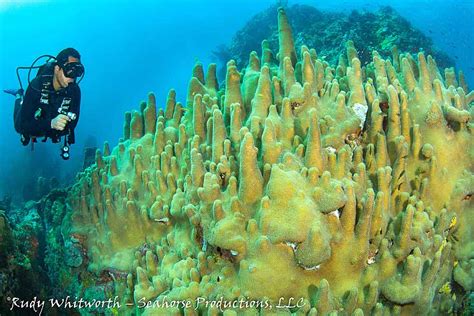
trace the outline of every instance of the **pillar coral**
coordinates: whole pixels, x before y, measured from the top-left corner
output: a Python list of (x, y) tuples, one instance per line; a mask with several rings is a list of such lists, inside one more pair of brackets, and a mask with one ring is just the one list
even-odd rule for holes
[[(96, 164), (84, 172), (69, 194), (70, 213), (63, 226), (64, 235), (85, 235), (91, 272), (114, 269), (128, 273), (127, 279), (115, 279), (115, 290), (125, 302), (166, 298), (170, 300), (194, 299), (198, 297), (268, 301), (275, 306), (281, 298), (303, 298), (304, 306), (290, 311), (312, 315), (332, 314), (342, 311), (352, 315), (421, 314), (449, 312), (456, 299), (449, 291), (442, 291), (447, 282), (461, 286), (465, 292), (473, 291), (474, 215), (471, 197), (473, 188), (472, 106), (474, 92), (467, 93), (451, 70), (441, 74), (431, 56), (394, 53), (394, 61), (384, 59), (375, 51), (372, 64), (362, 67), (351, 42), (335, 68), (318, 58), (315, 51), (303, 46), (297, 56), (289, 23), (282, 8), (278, 10), (280, 50), (275, 61), (266, 43), (262, 43), (262, 60), (252, 51), (248, 68), (241, 75), (233, 61), (228, 62), (225, 88), (219, 89), (215, 75), (215, 64), (210, 66), (206, 76), (200, 63), (194, 67), (185, 107), (176, 101), (175, 91), (169, 93), (165, 109), (158, 109), (154, 95), (150, 94), (140, 110), (126, 114), (123, 139), (110, 153), (108, 148), (96, 154)], [(198, 311), (193, 308), (166, 310), (168, 314), (196, 315), (207, 308), (198, 305)], [(261, 309), (249, 307), (243, 310), (226, 311), (226, 316), (243, 311), (254, 316)], [(145, 316), (161, 312), (156, 308), (140, 310)], [(213, 316), (219, 310), (209, 307), (208, 313)], [(262, 314), (276, 312), (262, 307)]]

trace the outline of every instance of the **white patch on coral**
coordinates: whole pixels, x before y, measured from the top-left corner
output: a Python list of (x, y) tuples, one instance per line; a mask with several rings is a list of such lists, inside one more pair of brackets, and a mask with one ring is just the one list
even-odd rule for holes
[(339, 209), (336, 210), (331, 212), (328, 214), (336, 216), (338, 218), (340, 218), (340, 213)]
[(169, 222), (169, 218), (165, 217), (160, 219), (155, 219), (156, 222), (163, 223), (165, 224)]
[(319, 270), (321, 265), (316, 265), (318, 266), (308, 267), (303, 266), (305, 267), (303, 267), (304, 269), (309, 271), (314, 270), (316, 271)]
[(376, 249), (373, 255), (369, 256), (367, 260), (367, 264), (370, 265), (374, 263), (375, 262), (375, 258), (379, 251), (380, 250)]
[(249, 272), (253, 273), (251, 272), (254, 272), (256, 269), (256, 265), (252, 264), (251, 265), (250, 264), (248, 268)]
[(290, 246), (293, 250), (294, 251), (296, 251), (297, 245), (294, 243), (290, 242), (286, 242), (286, 245)]
[(230, 251), (233, 256), (237, 256), (238, 254), (238, 252), (234, 250), (230, 250)]
[(337, 150), (333, 147), (329, 146), (330, 147), (326, 147), (325, 150), (329, 153), (336, 153)]
[(352, 108), (356, 115), (360, 120), (361, 121), (360, 126), (362, 130), (363, 127), (366, 119), (366, 115), (368, 110), (368, 107), (369, 106), (358, 103), (354, 103), (356, 104), (353, 104)]
[(302, 268), (307, 271), (316, 271), (320, 269), (321, 264), (314, 266), (306, 266), (302, 264), (299, 262), (298, 261), (298, 265)]

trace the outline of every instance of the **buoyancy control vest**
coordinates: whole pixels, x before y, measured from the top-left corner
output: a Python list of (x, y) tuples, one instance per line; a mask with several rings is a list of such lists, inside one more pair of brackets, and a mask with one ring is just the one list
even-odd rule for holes
[[(53, 77), (54, 63), (50, 62), (43, 65), (39, 68), (35, 78), (41, 81), (41, 91), (30, 84), (31, 88), (40, 92), (40, 97), (37, 101), (40, 105), (36, 111), (33, 118), (38, 119), (42, 114), (44, 106), (50, 106), (51, 94), (54, 93), (53, 82)], [(62, 136), (64, 136), (64, 144), (61, 149), (61, 156), (64, 160), (69, 158), (69, 145), (75, 143), (75, 138), (74, 129), (67, 128), (67, 134), (63, 135), (58, 134), (44, 135), (42, 141), (42, 142), (46, 142), (49, 137), (54, 144), (60, 142)], [(63, 114), (68, 116), (72, 115), (69, 111), (72, 99), (66, 95), (62, 97), (61, 103), (58, 109), (58, 114)], [(31, 141), (33, 150), (33, 143), (37, 142), (37, 136), (29, 135), (23, 131), (20, 131), (22, 144), (26, 146)]]

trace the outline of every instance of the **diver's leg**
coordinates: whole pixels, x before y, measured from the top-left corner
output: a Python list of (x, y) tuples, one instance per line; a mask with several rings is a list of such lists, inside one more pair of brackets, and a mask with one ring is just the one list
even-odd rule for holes
[(23, 97), (21, 94), (17, 94), (17, 97), (15, 101), (14, 114), (14, 127), (17, 133), (21, 134), (21, 143), (25, 146), (29, 143), (30, 139), (31, 138), (27, 135), (23, 134), (21, 127), (21, 110), (23, 101)]
[(23, 98), (20, 97), (15, 100), (14, 114), (13, 119), (14, 117), (14, 125), (16, 132), (17, 132), (21, 134), (21, 119), (20, 121), (21, 114), (20, 116), (23, 99)]

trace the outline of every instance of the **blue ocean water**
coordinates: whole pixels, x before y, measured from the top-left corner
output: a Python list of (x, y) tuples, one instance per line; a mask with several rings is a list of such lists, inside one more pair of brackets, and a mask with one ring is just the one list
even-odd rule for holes
[[(22, 190), (29, 189), (38, 176), (50, 177), (56, 175), (61, 181), (72, 180), (82, 164), (84, 146), (94, 144), (101, 148), (106, 139), (113, 147), (122, 134), (124, 112), (137, 109), (141, 100), (145, 100), (148, 92), (152, 91), (156, 94), (158, 103), (163, 107), (169, 89), (176, 88), (178, 101), (184, 102), (192, 67), (197, 59), (206, 66), (211, 62), (219, 62), (212, 57), (212, 52), (219, 44), (228, 44), (233, 36), (252, 16), (274, 4), (275, 0), (243, 1), (209, 0), (196, 1), (186, 0), (165, 1), (141, 0), (131, 1), (121, 0), (81, 1), (53, 0), (0, 0), (0, 89), (19, 87), (14, 69), (18, 66), (27, 66), (38, 56), (44, 54), (56, 55), (64, 47), (75, 47), (81, 52), (87, 75), (81, 83), (82, 94), (81, 117), (76, 132), (76, 143), (72, 148), (72, 160), (65, 162), (60, 159), (58, 145), (38, 143), (33, 153), (29, 147), (21, 146), (18, 135), (14, 132), (12, 119), (13, 107), (13, 97), (0, 93), (0, 199), (4, 194), (21, 195)], [(473, 23), (474, 0), (364, 1), (289, 1), (288, 6), (298, 3), (312, 5), (321, 10), (349, 12), (354, 9), (372, 11), (389, 4), (416, 27), (432, 38), (436, 47), (450, 55), (456, 62), (456, 68), (464, 71), (471, 88), (474, 83)]]

